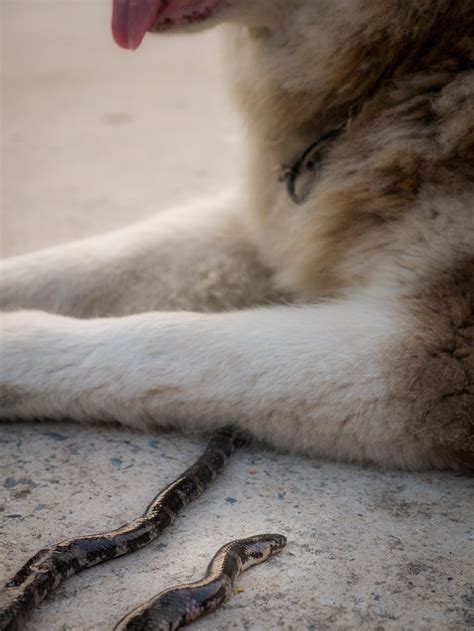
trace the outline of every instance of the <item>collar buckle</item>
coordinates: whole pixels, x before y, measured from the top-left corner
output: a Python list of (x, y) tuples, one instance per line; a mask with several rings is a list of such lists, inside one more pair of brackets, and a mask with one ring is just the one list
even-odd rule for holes
[(313, 187), (315, 178), (321, 171), (324, 157), (326, 151), (335, 139), (348, 127), (349, 121), (348, 119), (336, 128), (327, 132), (322, 135), (302, 152), (291, 166), (283, 165), (281, 167), (279, 178), (279, 182), (286, 182), (287, 193), (291, 200), (296, 204), (301, 205), (306, 201)]

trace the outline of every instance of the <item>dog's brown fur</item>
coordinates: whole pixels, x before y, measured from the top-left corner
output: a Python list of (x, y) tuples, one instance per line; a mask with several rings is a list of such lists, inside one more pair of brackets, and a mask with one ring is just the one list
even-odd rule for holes
[(401, 399), (411, 399), (412, 403), (410, 416), (405, 419), (406, 430), (417, 440), (421, 439), (433, 453), (440, 465), (470, 469), (474, 464), (474, 256), (460, 262), (458, 266), (431, 275), (420, 282), (415, 291), (406, 296), (409, 312), (415, 321), (409, 332), (388, 359), (389, 372), (393, 381), (394, 405)]

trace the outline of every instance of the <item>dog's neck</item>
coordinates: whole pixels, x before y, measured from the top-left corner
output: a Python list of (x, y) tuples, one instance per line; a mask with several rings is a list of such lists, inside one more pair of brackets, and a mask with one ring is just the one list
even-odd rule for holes
[[(231, 49), (228, 55), (231, 68), (230, 74), (235, 100), (248, 130), (250, 143), (265, 147), (272, 155), (272, 161), (276, 163), (288, 163), (317, 136), (342, 123), (348, 115), (353, 99), (331, 99), (329, 83), (324, 77), (326, 65), (310, 63), (307, 68), (305, 61), (287, 55), (288, 50), (281, 38), (270, 33), (265, 29), (230, 28), (231, 34), (226, 34), (227, 46)], [(321, 77), (319, 81), (314, 80), (317, 75)]]
[[(448, 54), (447, 49), (460, 38), (454, 33), (447, 33), (443, 21), (443, 13), (468, 11), (468, 4), (462, 0), (450, 4), (442, 0), (416, 0), (416, 7), (400, 7), (398, 2), (354, 2), (354, 12), (335, 13), (320, 22), (315, 20), (301, 29), (290, 23), (278, 31), (262, 26), (254, 29), (233, 25), (227, 27), (225, 35), (229, 52), (234, 95), (248, 128), (248, 143), (253, 150), (252, 170), (259, 179), (270, 169), (277, 171), (280, 165), (290, 165), (315, 139), (345, 122), (352, 112), (359, 111), (393, 79), (399, 80), (415, 70), (420, 63), (428, 63)], [(418, 21), (414, 21), (411, 11), (419, 10)], [(451, 24), (457, 23), (451, 14)]]

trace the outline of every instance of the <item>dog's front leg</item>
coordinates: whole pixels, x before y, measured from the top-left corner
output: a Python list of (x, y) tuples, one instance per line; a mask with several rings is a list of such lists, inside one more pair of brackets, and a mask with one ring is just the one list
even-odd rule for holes
[(113, 233), (55, 247), (0, 262), (0, 310), (34, 309), (85, 318), (121, 315), (157, 310), (183, 310), (214, 311), (240, 308), (268, 302), (274, 298), (271, 274), (260, 262), (257, 251), (249, 239), (240, 216), (242, 209), (231, 193), (163, 213), (147, 221)]
[(405, 422), (410, 412), (404, 399), (407, 394), (391, 377), (386, 358), (399, 352), (400, 321), (381, 305), (362, 298), (323, 306), (273, 307), (219, 314), (177, 313), (154, 313), (110, 319), (80, 320), (37, 312), (10, 313), (3, 316), (2, 337), (1, 416), (8, 419), (71, 418), (80, 421), (117, 421), (135, 427), (176, 426), (191, 430), (205, 430), (233, 422), (275, 447), (310, 454), (414, 467), (423, 465), (423, 442), (407, 434)]

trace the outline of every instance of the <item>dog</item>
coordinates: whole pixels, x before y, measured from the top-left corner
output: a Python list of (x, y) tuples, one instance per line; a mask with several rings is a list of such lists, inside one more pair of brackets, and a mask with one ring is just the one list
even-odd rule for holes
[(233, 423), (275, 449), (317, 457), (413, 470), (430, 468), (468, 470), (474, 466), (474, 12), (470, 0), (194, 0), (115, 0), (113, 30), (118, 45), (136, 49), (147, 32), (194, 32), (220, 24), (230, 89), (244, 119), (248, 155), (245, 185), (235, 192), (167, 212), (129, 229), (2, 261), (0, 288), (2, 315), (0, 406), (2, 419), (72, 419), (79, 422), (112, 421), (138, 428), (177, 428), (200, 433)]

